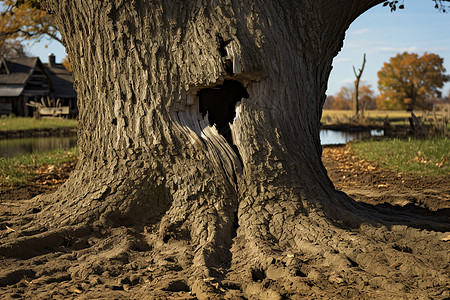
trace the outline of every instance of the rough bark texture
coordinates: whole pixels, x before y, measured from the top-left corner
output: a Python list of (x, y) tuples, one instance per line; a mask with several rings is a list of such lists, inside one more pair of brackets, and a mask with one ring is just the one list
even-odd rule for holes
[[(22, 249), (31, 243), (58, 245), (68, 237), (103, 235), (79, 255), (80, 262), (71, 267), (71, 280), (83, 280), (98, 273), (100, 252), (105, 261), (120, 260), (128, 271), (141, 268), (147, 263), (152, 271), (152, 281), (133, 290), (133, 297), (159, 295), (162, 288), (168, 295), (191, 291), (191, 295), (202, 299), (239, 297), (269, 299), (299, 296), (324, 297), (395, 297), (409, 291), (425, 295), (440, 295), (447, 285), (448, 259), (442, 232), (421, 229), (447, 230), (450, 223), (360, 205), (334, 189), (321, 162), (320, 117), (332, 60), (340, 49), (346, 28), (358, 15), (381, 1), (252, 1), (234, 0), (212, 1), (125, 1), (47, 0), (42, 3), (54, 13), (66, 45), (76, 80), (79, 103), (79, 163), (73, 176), (54, 194), (36, 199), (44, 208), (35, 219), (23, 218), (24, 232), (40, 234), (3, 244), (0, 254), (8, 256), (29, 255)], [(205, 89), (221, 89), (226, 79), (240, 83), (249, 95), (236, 105), (236, 115), (230, 126), (233, 145), (217, 132), (200, 110), (199, 97)], [(416, 278), (433, 278), (433, 285), (423, 290), (417, 282)], [(169, 287), (160, 287), (157, 282), (175, 276)], [(393, 266), (400, 256), (406, 263), (400, 268)], [(336, 288), (330, 291), (323, 288), (331, 284)], [(413, 248), (413, 254), (399, 250)]]

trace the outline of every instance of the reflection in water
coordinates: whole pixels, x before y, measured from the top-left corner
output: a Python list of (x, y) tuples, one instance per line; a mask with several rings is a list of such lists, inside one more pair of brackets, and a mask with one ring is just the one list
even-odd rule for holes
[[(75, 135), (70, 137), (37, 137), (31, 138), (9, 139), (0, 140), (0, 157), (10, 157), (22, 153), (33, 153), (39, 151), (57, 149), (67, 149), (76, 146), (77, 139)], [(321, 130), (320, 135), (321, 143), (322, 145), (335, 144), (344, 144), (349, 141), (356, 140), (373, 136), (380, 136), (384, 134), (383, 130), (375, 130), (359, 132), (351, 132), (328, 130)]]
[(67, 149), (76, 146), (77, 140), (77, 136), (72, 136), (68, 137), (39, 137), (29, 138), (7, 139), (0, 140), (0, 157), (11, 157), (18, 154), (25, 153), (32, 153), (40, 151), (58, 149)]
[(373, 136), (384, 136), (384, 130), (374, 130), (358, 132), (339, 131), (331, 130), (321, 130), (320, 135), (321, 143), (322, 145), (341, 144), (345, 144), (349, 141), (358, 140), (365, 138), (369, 138)]

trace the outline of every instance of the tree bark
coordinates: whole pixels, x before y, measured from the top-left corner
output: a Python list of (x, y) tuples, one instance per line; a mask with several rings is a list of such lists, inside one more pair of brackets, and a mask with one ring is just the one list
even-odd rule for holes
[[(309, 293), (307, 286), (292, 286), (292, 282), (305, 275), (316, 284), (315, 295), (321, 295), (320, 287), (324, 285), (320, 272), (332, 269), (348, 283), (366, 271), (370, 280), (396, 259), (387, 242), (388, 230), (383, 224), (399, 226), (396, 235), (389, 243), (400, 241), (412, 232), (433, 242), (438, 256), (445, 253), (436, 233), (422, 233), (404, 226), (444, 228), (449, 225), (422, 219), (418, 221), (404, 215), (385, 216), (379, 209), (360, 205), (335, 189), (321, 161), (320, 120), (332, 60), (341, 48), (345, 31), (355, 18), (380, 1), (241, 1), (146, 1), (44, 0), (44, 4), (55, 16), (70, 57), (79, 101), (79, 164), (69, 180), (54, 194), (37, 199), (46, 207), (39, 215), (40, 223), (47, 228), (79, 226), (83, 224), (99, 232), (120, 226), (137, 228), (149, 234), (155, 259), (168, 251), (186, 263), (187, 281), (190, 290), (200, 298), (246, 296), (267, 298)], [(227, 81), (246, 89), (236, 106), (236, 116), (230, 121), (231, 141), (219, 134), (208, 115), (202, 116), (199, 96), (206, 90), (224, 90)], [(377, 270), (370, 270), (375, 254), (386, 263)], [(384, 294), (395, 295), (391, 282), (387, 279)], [(367, 266), (367, 271), (352, 270), (354, 264)], [(401, 276), (412, 277), (407, 268)], [(443, 272), (433, 269), (435, 278)], [(354, 233), (361, 238), (354, 244)], [(270, 288), (263, 281), (271, 279)], [(185, 250), (175, 253), (175, 247)]]
[[(80, 207), (79, 202), (91, 203), (88, 211), (97, 210), (96, 219), (117, 212), (123, 219), (129, 212), (133, 217), (128, 221), (141, 220), (134, 214), (143, 212), (140, 205), (150, 205), (155, 216), (162, 214), (177, 201), (199, 193), (204, 194), (209, 181), (213, 183), (212, 194), (236, 201), (237, 195), (246, 198), (252, 187), (275, 186), (293, 181), (306, 193), (333, 190), (320, 161), (321, 148), (319, 138), (321, 109), (332, 59), (340, 49), (345, 30), (354, 18), (365, 9), (348, 5), (301, 2), (294, 4), (276, 4), (265, 2), (222, 2), (182, 4), (138, 1), (133, 4), (67, 1), (57, 2), (43, 1), (54, 13), (60, 25), (73, 66), (79, 98), (80, 120), (79, 134), (80, 160), (76, 173), (60, 192), (70, 198), (75, 207)], [(229, 146), (199, 114), (198, 95), (200, 90), (222, 84), (227, 78), (243, 83), (250, 97), (242, 100), (238, 106), (239, 115), (231, 126), (238, 155)], [(154, 210), (154, 203), (130, 199), (148, 198), (148, 190), (139, 191), (134, 187), (143, 185), (152, 191), (169, 191), (152, 197), (159, 200), (160, 209)], [(321, 201), (309, 199), (301, 206), (322, 207)], [(73, 187), (82, 184), (87, 194), (95, 194), (94, 200)], [(233, 65), (232, 75), (225, 67), (224, 60), (231, 60)], [(85, 215), (84, 209), (71, 217)], [(188, 174), (193, 177), (179, 178), (179, 174)], [(366, 8), (378, 2), (373, 0)], [(301, 174), (312, 174), (306, 178)]]

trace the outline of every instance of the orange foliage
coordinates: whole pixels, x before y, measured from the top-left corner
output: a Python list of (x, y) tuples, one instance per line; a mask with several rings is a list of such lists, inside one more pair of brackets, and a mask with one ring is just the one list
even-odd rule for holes
[(26, 51), (25, 53), (24, 47), (19, 41), (15, 40), (9, 40), (0, 38), (0, 57), (13, 58), (26, 56)]
[(374, 94), (374, 90), (371, 89), (371, 85), (364, 85), (359, 87), (359, 102), (360, 107), (364, 110), (376, 110), (377, 106), (376, 99)]
[(40, 9), (39, 1), (35, 0), (28, 0), (19, 2), (15, 0), (0, 0), (0, 6), (3, 10), (0, 14), (0, 40), (13, 40), (15, 39), (20, 41), (23, 40), (35, 39), (40, 40), (42, 37), (47, 36), (62, 43), (60, 38), (58, 29), (54, 23), (52, 16), (48, 15), (45, 11)]
[(66, 69), (67, 70), (70, 72), (72, 72), (72, 69), (67, 55), (62, 61), (62, 64)]
[[(340, 90), (337, 95), (333, 96), (328, 96), (324, 105), (324, 109), (339, 110), (349, 110), (354, 109), (355, 104), (353, 99), (354, 95), (354, 86), (349, 87), (343, 86)], [(360, 107), (366, 110), (377, 109), (374, 93), (370, 85), (363, 85), (359, 87), (359, 99)]]
[(441, 96), (440, 88), (442, 88), (444, 83), (450, 79), (448, 75), (445, 75), (445, 69), (443, 65), (443, 59), (435, 54), (425, 52), (423, 56), (419, 58), (418, 54), (405, 52), (391, 58), (389, 63), (385, 63), (383, 67), (378, 73), (379, 80), (378, 82), (380, 94), (377, 99), (377, 104), (379, 109), (405, 109), (412, 110), (416, 108), (420, 108), (425, 109), (433, 99)]
[(323, 109), (330, 110), (330, 109), (334, 109), (333, 107), (335, 99), (334, 96), (330, 95), (327, 95), (326, 99), (323, 106)]

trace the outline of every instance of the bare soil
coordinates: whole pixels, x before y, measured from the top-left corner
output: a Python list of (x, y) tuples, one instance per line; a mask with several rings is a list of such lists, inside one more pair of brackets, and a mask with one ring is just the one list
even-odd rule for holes
[(335, 146), (324, 148), (323, 155), (323, 162), (328, 171), (329, 176), (335, 185), (336, 189), (341, 190), (357, 201), (365, 202), (372, 205), (376, 205), (397, 206), (423, 213), (432, 212), (438, 212), (450, 215), (450, 174), (443, 176), (434, 176), (430, 177), (404, 173), (399, 173), (387, 170), (380, 167), (360, 158), (354, 154), (348, 146)]
[(0, 186), (0, 201), (27, 200), (44, 193), (52, 193), (62, 184), (67, 180), (72, 170), (74, 169), (76, 162), (71, 162), (57, 167), (53, 165), (44, 165), (35, 170), (30, 170), (38, 174), (29, 180), (26, 184), (11, 186)]
[[(36, 235), (36, 239), (27, 239), (27, 251), (23, 252), (23, 247), (4, 250), (12, 253), (4, 257), (0, 256), (0, 299), (198, 299), (190, 292), (189, 282), (186, 280), (190, 275), (188, 272), (189, 256), (172, 255), (176, 250), (170, 240), (164, 244), (150, 235), (144, 235), (154, 229), (114, 228), (109, 232), (86, 233), (84, 228), (79, 228), (67, 239), (64, 232), (20, 232), (20, 222), (43, 209), (30, 199), (41, 193), (50, 193), (63, 183), (75, 165), (66, 165), (63, 168), (43, 168), (41, 174), (25, 185), (0, 189), (0, 238), (15, 238), (18, 240), (30, 235)], [(419, 177), (410, 174), (400, 174), (383, 169), (354, 155), (348, 146), (326, 147), (323, 152), (323, 161), (335, 186), (356, 200), (370, 205), (389, 206), (426, 215), (450, 216), (450, 174), (442, 177)], [(377, 290), (380, 287), (387, 289), (383, 277), (367, 280), (361, 277), (352, 283), (343, 282), (343, 279), (335, 274), (315, 274), (329, 280), (322, 286), (307, 285), (313, 272), (297, 270), (302, 299), (317, 299), (332, 296), (337, 299), (359, 298), (371, 295), (370, 298), (377, 299)], [(392, 299), (448, 299), (450, 293), (445, 290), (449, 286), (448, 278), (440, 278), (438, 283), (423, 278), (414, 283), (405, 283), (406, 286), (392, 293)], [(212, 276), (208, 284), (222, 291), (225, 299), (242, 299), (241, 287), (234, 282), (218, 282)], [(251, 275), (255, 282), (264, 282), (269, 286), (270, 282), (265, 278), (268, 275), (263, 271), (254, 270)], [(407, 284), (414, 284), (423, 289), (423, 295), (410, 294)], [(275, 292), (263, 299), (282, 299)], [(403, 252), (413, 251), (406, 246), (398, 246), (397, 250)], [(436, 291), (433, 286), (444, 286), (444, 289)], [(43, 241), (49, 243), (46, 248), (39, 244)], [(402, 262), (398, 261), (398, 268), (401, 268)], [(160, 251), (163, 248), (168, 251)]]

